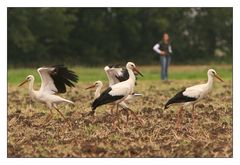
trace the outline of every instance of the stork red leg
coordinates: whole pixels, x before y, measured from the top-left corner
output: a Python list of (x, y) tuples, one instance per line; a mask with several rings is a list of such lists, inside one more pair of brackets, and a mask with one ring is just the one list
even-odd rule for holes
[(50, 113), (46, 118), (44, 122), (40, 125), (41, 127), (45, 125), (52, 119), (53, 115), (52, 109), (50, 109)]
[(129, 117), (129, 113), (127, 109), (123, 108), (123, 110), (127, 113), (126, 118), (126, 125), (128, 126)]
[(120, 119), (119, 121), (119, 105), (117, 104), (116, 112), (116, 116), (115, 121), (117, 120), (119, 124)]
[(95, 112), (96, 111), (92, 110), (85, 115), (86, 116), (94, 116)]
[(193, 125), (195, 122), (195, 105), (193, 103), (192, 110), (192, 115)]
[(68, 124), (71, 128), (71, 126), (70, 122), (66, 119), (59, 109), (54, 105), (54, 107), (57, 111), (63, 118), (66, 122), (67, 121)]
[(131, 112), (141, 125), (143, 125), (142, 121), (140, 120), (134, 111), (129, 108), (127, 109)]
[(114, 104), (111, 109), (110, 111), (112, 116), (113, 114), (113, 110), (115, 106), (115, 104)]
[(116, 115), (113, 121), (113, 125), (112, 123), (113, 127), (113, 128), (117, 129), (119, 131), (120, 130), (118, 126), (117, 127), (116, 122), (117, 120), (119, 124), (119, 120), (118, 107), (118, 103), (117, 106), (116, 111), (117, 109), (116, 114)]
[(119, 105), (117, 103), (116, 114), (119, 115)]
[(120, 120), (124, 122), (124, 120), (122, 118), (122, 116), (119, 116), (123, 114), (120, 114), (120, 112), (121, 111), (125, 110), (123, 109), (124, 108), (120, 109), (120, 111), (119, 110), (119, 105), (117, 103), (117, 119), (119, 124), (120, 122)]
[(179, 109), (177, 116), (176, 127), (178, 128), (181, 121), (182, 116), (183, 106)]

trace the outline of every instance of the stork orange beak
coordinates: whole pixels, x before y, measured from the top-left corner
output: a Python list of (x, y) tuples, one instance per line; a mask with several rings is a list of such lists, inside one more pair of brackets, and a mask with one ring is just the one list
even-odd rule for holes
[(213, 75), (222, 82), (224, 82), (224, 80), (220, 77), (217, 75)]
[(96, 87), (94, 86), (96, 85), (91, 85), (93, 86), (90, 86), (84, 89), (86, 90), (92, 88)]
[(139, 74), (143, 77), (142, 73), (136, 68), (133, 68), (133, 71), (137, 72)]
[(23, 85), (27, 82), (28, 82), (28, 80), (24, 80), (23, 82), (18, 85), (18, 87), (22, 86)]

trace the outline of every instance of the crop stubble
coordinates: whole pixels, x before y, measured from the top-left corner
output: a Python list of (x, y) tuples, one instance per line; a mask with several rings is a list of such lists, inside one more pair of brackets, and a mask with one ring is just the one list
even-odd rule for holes
[(55, 111), (54, 118), (50, 123), (43, 127), (36, 126), (46, 118), (49, 111), (45, 106), (37, 103), (31, 103), (27, 91), (27, 87), (23, 88), (17, 88), (12, 85), (8, 87), (8, 157), (232, 157), (232, 89), (231, 80), (224, 83), (215, 83), (213, 90), (210, 96), (198, 103), (196, 107), (196, 121), (194, 126), (191, 119), (191, 113), (190, 108), (185, 111), (180, 129), (175, 128), (177, 105), (163, 111), (163, 104), (172, 96), (183, 87), (182, 84), (187, 86), (201, 83), (198, 81), (173, 81), (169, 84), (158, 81), (140, 81), (136, 87), (136, 91), (145, 95), (129, 104), (143, 122), (142, 126), (131, 114), (128, 125), (123, 121), (127, 118), (123, 112), (121, 116), (122, 120), (113, 125), (114, 117), (110, 115), (110, 105), (103, 106), (97, 110), (95, 117), (89, 116), (84, 116), (90, 109), (90, 104), (92, 100), (93, 91), (85, 91), (84, 88), (90, 84), (80, 82), (76, 89), (71, 89), (63, 96), (76, 102), (74, 107), (67, 105), (62, 107), (61, 110), (70, 121), (73, 127), (70, 127)]

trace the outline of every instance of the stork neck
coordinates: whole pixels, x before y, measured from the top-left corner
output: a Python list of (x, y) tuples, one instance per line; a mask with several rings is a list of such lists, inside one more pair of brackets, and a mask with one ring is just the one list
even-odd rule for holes
[(134, 86), (136, 78), (132, 70), (131, 69), (127, 69), (129, 74), (129, 77), (128, 82), (129, 80), (132, 84), (133, 83)]
[(34, 91), (33, 87), (34, 83), (34, 78), (30, 81), (29, 86), (29, 92), (33, 92)]
[(213, 76), (209, 75), (208, 76), (208, 80), (207, 85), (210, 89), (212, 87), (213, 83)]
[(96, 90), (95, 93), (95, 99), (99, 97), (100, 95), (101, 90), (102, 86), (103, 85), (99, 85)]
[(106, 74), (109, 82), (109, 86), (113, 85), (113, 81), (109, 74), (106, 72), (108, 74)]

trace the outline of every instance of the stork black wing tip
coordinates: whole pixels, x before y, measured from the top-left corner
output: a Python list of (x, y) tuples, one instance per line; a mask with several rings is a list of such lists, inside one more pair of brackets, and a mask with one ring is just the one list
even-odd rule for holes
[(94, 110), (90, 111), (90, 112), (85, 115), (87, 116), (93, 116), (95, 114), (95, 110)]
[(113, 67), (118, 68), (122, 67), (121, 66), (121, 64), (114, 64)]
[(51, 78), (52, 76), (55, 85), (58, 90), (59, 93), (65, 93), (66, 91), (66, 86), (73, 87), (75, 87), (74, 83), (77, 83), (78, 81), (78, 77), (74, 71), (70, 70), (62, 64), (58, 64), (58, 65), (51, 66), (55, 69), (51, 72)]
[(166, 104), (164, 107), (164, 110), (168, 109), (170, 107)]
[(65, 67), (65, 65), (63, 64), (56, 64), (54, 65), (50, 66), (54, 68)]
[(120, 68), (122, 66), (119, 64), (111, 64), (107, 65), (109, 68)]

